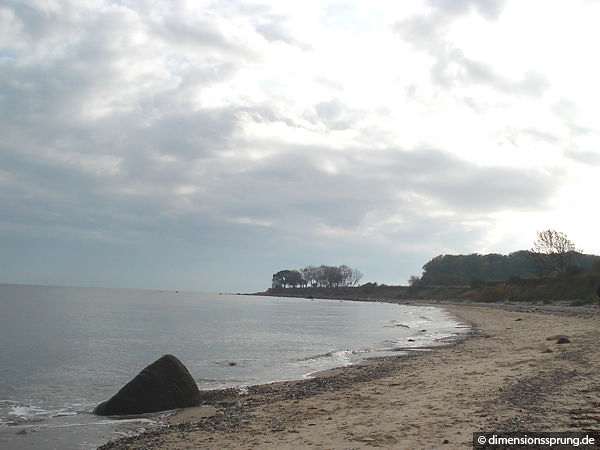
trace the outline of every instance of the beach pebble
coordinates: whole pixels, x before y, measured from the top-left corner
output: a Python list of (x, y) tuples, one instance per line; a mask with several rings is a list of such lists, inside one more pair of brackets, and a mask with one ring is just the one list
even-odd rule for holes
[(549, 341), (554, 341), (558, 340), (562, 338), (568, 338), (568, 336), (558, 334), (560, 335), (555, 335), (547, 337), (546, 340)]

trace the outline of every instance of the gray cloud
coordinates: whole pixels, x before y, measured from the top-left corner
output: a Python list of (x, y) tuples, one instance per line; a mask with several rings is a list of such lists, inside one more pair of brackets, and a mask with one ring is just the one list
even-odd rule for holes
[(317, 113), (321, 119), (329, 121), (337, 119), (341, 116), (344, 108), (343, 104), (337, 99), (332, 99), (334, 100), (320, 102), (319, 104), (315, 105), (315, 109)]
[[(599, 131), (569, 121), (564, 124), (569, 130), (570, 137), (569, 141), (565, 146), (564, 153), (566, 157), (583, 164), (594, 166), (600, 165), (600, 150), (597, 149), (597, 142), (600, 135)], [(583, 143), (579, 142), (583, 139)], [(591, 146), (594, 150), (590, 150)]]
[[(276, 155), (255, 168), (237, 175), (237, 183), (223, 188), (230, 199), (227, 203), (230, 213), (248, 216), (258, 212), (257, 219), (269, 220), (287, 227), (301, 219), (321, 222), (329, 226), (351, 230), (360, 226), (372, 214), (383, 218), (400, 214), (412, 220), (414, 215), (422, 214), (432, 208), (447, 208), (466, 217), (475, 213), (493, 212), (505, 209), (520, 210), (536, 210), (553, 194), (560, 175), (537, 171), (502, 168), (480, 168), (468, 162), (435, 150), (401, 151), (391, 150), (374, 159), (349, 155), (340, 156), (327, 148), (313, 149), (312, 157), (299, 147), (294, 151)], [(320, 159), (330, 159), (340, 167), (340, 172), (332, 174), (320, 169)], [(409, 200), (412, 193), (417, 193), (423, 202), (417, 204)], [(359, 154), (368, 156), (368, 148)]]
[(314, 49), (313, 46), (303, 42), (301, 38), (295, 37), (286, 26), (286, 22), (288, 22), (289, 18), (276, 14), (271, 15), (261, 16), (261, 21), (255, 25), (255, 30), (269, 42), (282, 42), (299, 48), (305, 51), (310, 51)]
[[(542, 210), (559, 187), (565, 175), (559, 170), (479, 166), (440, 149), (387, 147), (378, 128), (364, 125), (363, 118), (373, 119), (373, 112), (352, 105), (343, 98), (343, 85), (322, 75), (315, 81), (334, 89), (339, 97), (312, 102), (297, 115), (277, 106), (279, 99), (266, 95), (258, 102), (238, 91), (239, 99), (228, 103), (216, 95), (210, 102), (197, 100), (214, 87), (225, 88), (246, 66), (260, 63), (260, 51), (221, 26), (221, 22), (186, 14), (183, 3), (173, 2), (168, 12), (160, 15), (148, 3), (132, 8), (117, 5), (83, 13), (75, 2), (47, 11), (12, 1), (3, 6), (12, 10), (21, 27), (16, 44), (3, 45), (12, 57), (0, 57), (0, 202), (0, 241), (4, 245), (2, 281), (148, 286), (163, 277), (167, 288), (179, 283), (199, 289), (264, 287), (275, 270), (309, 264), (349, 264), (398, 282), (394, 260), (406, 269), (421, 266), (432, 255), (449, 250), (476, 251), (473, 242), (485, 235), (492, 212)], [(511, 81), (489, 66), (442, 44), (444, 23), (475, 8), (490, 21), (498, 17), (502, 8), (472, 1), (431, 3), (434, 13), (399, 25), (398, 32), (438, 59), (431, 76), (441, 86), (484, 84), (508, 94), (541, 96), (546, 85), (543, 76), (533, 73)], [(307, 49), (301, 38), (288, 31), (286, 17), (274, 15), (271, 8), (235, 2), (214, 3), (214, 15), (243, 17), (262, 45), (292, 45)], [(281, 135), (286, 130), (319, 133), (318, 144), (302, 144)], [(344, 149), (327, 133), (346, 129), (360, 136)], [(568, 156), (597, 165), (592, 155), (580, 151)], [(275, 126), (272, 134), (252, 133), (254, 125)], [(519, 131), (550, 141), (554, 137), (532, 130)], [(348, 12), (333, 8), (329, 13), (333, 19)], [(451, 64), (459, 66), (460, 76), (449, 73)]]
[[(404, 36), (410, 36), (410, 40), (418, 47), (423, 49), (432, 55), (436, 60), (431, 69), (431, 79), (438, 85), (448, 89), (478, 85), (484, 85), (505, 94), (527, 95), (540, 98), (551, 85), (545, 76), (533, 71), (526, 72), (521, 80), (515, 80), (505, 76), (494, 69), (491, 64), (466, 57), (460, 49), (455, 48), (450, 44), (444, 44), (443, 38), (436, 34), (430, 35), (429, 23), (422, 23), (422, 18), (417, 18), (414, 23), (399, 24), (397, 29)], [(418, 35), (423, 32), (423, 36)]]
[(446, 89), (476, 85), (484, 85), (505, 94), (539, 97), (551, 86), (543, 74), (532, 71), (525, 73), (521, 79), (515, 80), (501, 74), (491, 64), (471, 58), (465, 55), (463, 51), (447, 40), (446, 35), (450, 25), (459, 18), (474, 9), (482, 16), (488, 20), (497, 20), (501, 15), (505, 2), (481, 2), (473, 0), (465, 0), (449, 1), (429, 1), (431, 11), (429, 15), (420, 15), (403, 20), (395, 24), (394, 29), (401, 38), (410, 43), (417, 49), (431, 55), (435, 61), (431, 69), (431, 78), (434, 83)]
[(256, 27), (256, 31), (260, 34), (266, 39), (270, 41), (280, 41), (285, 42), (289, 44), (293, 44), (296, 42), (284, 28), (281, 24), (274, 22), (268, 22), (270, 23), (258, 24)]
[(488, 2), (483, 2), (475, 0), (428, 0), (428, 5), (435, 10), (442, 16), (456, 16), (465, 14), (474, 9), (482, 16), (489, 20), (497, 20), (500, 16), (505, 6), (506, 2), (505, 0), (492, 1)]
[(556, 117), (568, 131), (569, 139), (564, 142), (554, 142), (562, 145), (564, 154), (568, 158), (579, 163), (594, 166), (600, 164), (600, 150), (591, 150), (590, 147), (597, 147), (596, 143), (600, 134), (600, 129), (594, 128), (588, 123), (582, 125), (582, 113), (576, 103), (563, 98), (554, 104), (551, 109)]
[(356, 122), (357, 112), (353, 111), (348, 108), (338, 99), (331, 99), (333, 100), (319, 102), (314, 108), (319, 120), (323, 122), (330, 130), (345, 130), (351, 127)]
[(593, 166), (600, 166), (600, 151), (573, 150), (565, 150), (565, 155), (569, 158), (581, 163)]
[(468, 14), (471, 10), (475, 9), (480, 15), (489, 20), (497, 20), (500, 16), (504, 8), (506, 1), (483, 2), (475, 0), (445, 0), (441, 1), (433, 0), (428, 0), (427, 3), (430, 9), (429, 14), (422, 14), (401, 21), (395, 24), (394, 29), (406, 40), (419, 48), (426, 49), (433, 44), (438, 44), (443, 40), (443, 36), (450, 24), (462, 16)]

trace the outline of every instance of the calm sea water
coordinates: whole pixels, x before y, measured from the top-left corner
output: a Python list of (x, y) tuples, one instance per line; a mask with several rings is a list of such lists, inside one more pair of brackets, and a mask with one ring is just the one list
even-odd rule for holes
[(0, 448), (94, 448), (107, 441), (147, 426), (157, 419), (151, 417), (123, 420), (101, 418), (90, 414), (95, 405), (111, 396), (146, 366), (164, 354), (171, 353), (183, 361), (201, 389), (244, 386), (282, 380), (300, 379), (315, 371), (352, 364), (366, 357), (388, 355), (392, 349), (404, 346), (427, 345), (462, 331), (457, 323), (440, 309), (379, 303), (226, 295), (199, 293), (106, 289), (0, 285)]

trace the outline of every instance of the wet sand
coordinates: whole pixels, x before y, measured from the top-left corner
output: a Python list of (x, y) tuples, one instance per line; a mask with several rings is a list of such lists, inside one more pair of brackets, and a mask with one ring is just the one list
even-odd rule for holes
[[(468, 338), (426, 353), (421, 352), (373, 360), (361, 365), (330, 371), (314, 379), (250, 387), (247, 394), (239, 395), (233, 390), (217, 393), (206, 401), (211, 406), (183, 410), (170, 417), (167, 425), (136, 436), (108, 444), (104, 448), (297, 448), (310, 447), (333, 448), (460, 448), (471, 447), (473, 431), (600, 431), (600, 317), (595, 306), (583, 309), (563, 308), (540, 308), (443, 303), (439, 305), (458, 317), (472, 328)], [(571, 343), (557, 344), (558, 335), (567, 336)]]

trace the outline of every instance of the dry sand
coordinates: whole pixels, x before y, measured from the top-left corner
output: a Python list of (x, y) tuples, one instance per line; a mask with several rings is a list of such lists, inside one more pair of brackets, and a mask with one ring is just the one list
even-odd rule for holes
[[(211, 409), (202, 408), (185, 410), (170, 418), (170, 426), (109, 444), (108, 448), (298, 448), (309, 447), (332, 448), (471, 448), (473, 431), (600, 431), (600, 317), (596, 314), (555, 314), (511, 311), (494, 307), (459, 304), (442, 305), (474, 329), (469, 339), (414, 357), (389, 357), (364, 366), (341, 370), (321, 379), (251, 388), (248, 395), (215, 399)], [(547, 337), (566, 335), (572, 343), (558, 344)]]

